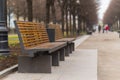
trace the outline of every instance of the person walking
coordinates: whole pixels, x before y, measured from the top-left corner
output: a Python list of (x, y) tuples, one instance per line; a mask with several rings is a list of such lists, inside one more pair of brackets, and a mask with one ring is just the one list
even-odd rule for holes
[(108, 25), (107, 24), (105, 28), (107, 34), (108, 30), (109, 32), (109, 28), (110, 29)]
[(101, 30), (101, 26), (99, 24), (98, 28), (99, 34)]

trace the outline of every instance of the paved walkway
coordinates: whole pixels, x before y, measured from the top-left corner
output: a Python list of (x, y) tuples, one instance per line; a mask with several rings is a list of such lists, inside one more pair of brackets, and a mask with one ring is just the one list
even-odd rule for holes
[(119, 34), (115, 32), (110, 32), (106, 33), (102, 34), (104, 33), (97, 34), (99, 33), (94, 34), (91, 36), (83, 43), (77, 48), (79, 49), (96, 49), (97, 47), (98, 53), (98, 80), (120, 80), (120, 41)]
[[(97, 80), (97, 49), (77, 49), (69, 56), (71, 57), (67, 57), (66, 56), (65, 61), (62, 61), (61, 60), (60, 65), (59, 67), (52, 67), (52, 73), (50, 74), (44, 74), (38, 73), (40, 74), (36, 73), (38, 74), (32, 73), (20, 73), (16, 72), (12, 74), (9, 75), (3, 79), (1, 80)], [(81, 43), (85, 40), (90, 36), (84, 36), (80, 38), (78, 38), (75, 42), (75, 47), (76, 47), (81, 44)]]

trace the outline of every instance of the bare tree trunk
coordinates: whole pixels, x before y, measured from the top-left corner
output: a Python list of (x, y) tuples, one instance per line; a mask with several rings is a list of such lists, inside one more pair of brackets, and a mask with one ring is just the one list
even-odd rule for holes
[(17, 11), (16, 16), (18, 22), (19, 20), (19, 8), (17, 8)]
[(84, 23), (83, 30), (85, 33), (86, 31), (86, 22), (85, 17), (83, 23)]
[(78, 32), (80, 33), (82, 29), (81, 28), (81, 17), (82, 16), (78, 15)]
[(23, 17), (24, 21), (26, 21), (27, 15), (25, 11), (26, 11), (24, 8), (24, 12), (25, 12)]
[(48, 0), (46, 0), (46, 26), (47, 28), (50, 21), (50, 1)]
[(72, 16), (71, 18), (72, 13), (71, 10), (72, 12), (71, 8), (72, 10), (72, 5), (71, 0), (70, 1), (70, 8), (69, 15), (70, 23), (69, 21), (70, 27), (70, 36), (72, 36)]
[(52, 10), (52, 15), (53, 23), (56, 24), (56, 15), (54, 3), (55, 0), (52, 0), (51, 6)]
[(75, 12), (73, 14), (73, 35), (76, 36), (76, 23)]
[(52, 15), (53, 23), (56, 23), (56, 19), (55, 8), (56, 7), (52, 6)]
[(33, 21), (33, 11), (32, 6), (33, 8), (32, 1), (33, 0), (27, 0), (28, 13), (28, 21)]
[(62, 31), (64, 35), (64, 9), (61, 9), (62, 13)]
[(66, 37), (68, 37), (68, 30), (69, 32), (68, 27), (68, 14), (67, 5), (66, 7)]
[(69, 22), (70, 26), (70, 34), (72, 37), (72, 22), (71, 11), (69, 16), (70, 18), (70, 24)]

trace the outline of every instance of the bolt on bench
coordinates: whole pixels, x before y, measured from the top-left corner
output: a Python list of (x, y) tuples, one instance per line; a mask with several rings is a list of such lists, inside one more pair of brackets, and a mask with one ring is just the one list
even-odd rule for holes
[(60, 25), (58, 24), (49, 24), (49, 28), (47, 30), (49, 38), (50, 41), (53, 42), (67, 42), (67, 44), (66, 51), (67, 51), (65, 55), (68, 56), (70, 55), (68, 54), (73, 52), (71, 51), (74, 51), (74, 42), (72, 42), (76, 39), (74, 38), (64, 38), (62, 32), (61, 28), (60, 30)]
[(42, 24), (38, 23), (30, 22), (16, 22), (15, 20), (15, 24), (18, 35), (20, 41), (20, 45), (21, 47), (22, 53), (18, 58), (18, 72), (27, 73), (51, 73), (51, 68), (52, 64), (54, 66), (59, 66), (59, 58), (64, 59), (65, 55), (65, 48), (67, 44), (68, 43), (62, 42), (49, 42), (49, 41), (46, 29), (45, 28)]

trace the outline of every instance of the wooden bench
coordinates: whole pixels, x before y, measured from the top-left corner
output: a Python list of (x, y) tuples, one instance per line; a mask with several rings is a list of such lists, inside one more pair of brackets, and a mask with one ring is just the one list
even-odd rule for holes
[[(58, 24), (49, 24), (49, 29), (47, 30), (49, 37), (50, 41), (52, 42), (56, 41), (54, 42), (67, 42), (67, 47), (68, 45), (67, 49), (68, 47), (66, 54), (66, 56), (69, 56), (69, 53), (73, 53), (71, 52), (74, 51), (74, 42), (72, 42), (76, 39), (74, 38), (64, 38), (62, 32), (61, 28), (60, 30), (60, 25)], [(55, 30), (53, 34), (50, 33), (54, 30)], [(55, 36), (56, 37), (51, 37), (51, 36)]]
[(16, 22), (15, 20), (15, 24), (18, 35), (20, 41), (21, 51), (22, 49), (22, 54), (19, 56), (18, 61), (18, 70), (19, 72), (28, 73), (49, 73), (51, 72), (51, 68), (52, 64), (54, 66), (59, 66), (59, 56), (61, 60), (64, 60), (65, 54), (65, 48), (67, 44), (64, 42), (49, 42), (49, 41), (46, 29), (43, 25), (39, 23), (29, 22)]

